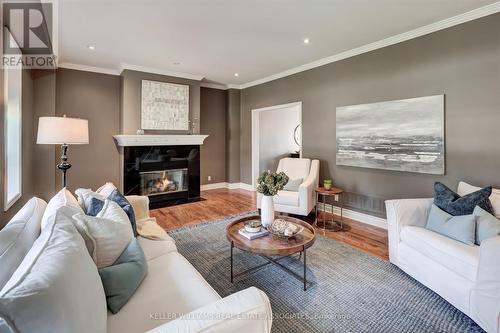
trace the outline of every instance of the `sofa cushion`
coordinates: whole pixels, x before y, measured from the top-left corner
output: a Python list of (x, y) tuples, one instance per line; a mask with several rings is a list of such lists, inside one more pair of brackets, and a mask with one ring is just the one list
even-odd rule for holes
[(75, 225), (85, 241), (89, 252), (96, 264), (99, 268), (109, 266), (113, 264), (127, 247), (134, 236), (127, 215), (114, 201), (106, 200), (103, 208), (96, 217), (86, 215), (82, 213), (74, 214), (73, 219)]
[(117, 314), (108, 313), (108, 332), (126, 333), (131, 332), (144, 332), (176, 318), (179, 313), (187, 313), (220, 299), (220, 297), (198, 272), (183, 256), (176, 252), (169, 253), (148, 261), (148, 273), (134, 295)]
[(41, 226), (42, 230), (44, 228), (49, 218), (56, 213), (59, 208), (65, 206), (71, 207), (75, 214), (78, 213), (84, 213), (83, 209), (82, 209), (77, 200), (70, 191), (65, 188), (63, 188), (53, 197), (49, 201), (42, 217)]
[(15, 332), (69, 332), (80, 333), (95, 332), (106, 332), (106, 303), (101, 281), (96, 266), (88, 254), (84, 242), (70, 220), (67, 207), (63, 207), (48, 218), (46, 225), (21, 264), (7, 283), (0, 292), (0, 317), (6, 318)]
[(476, 216), (472, 214), (468, 215), (454, 216), (442, 210), (433, 204), (430, 210), (427, 222), (426, 228), (430, 230), (469, 245), (474, 245), (476, 236)]
[[(494, 214), (496, 217), (500, 219), (500, 189), (493, 188), (492, 193), (489, 198), (493, 208)], [(460, 196), (464, 196), (471, 193), (475, 192), (481, 189), (480, 187), (477, 187), (469, 184), (465, 182), (459, 182), (457, 192)]]
[(475, 281), (479, 260), (480, 247), (473, 245), (467, 245), (447, 237), (421, 227), (410, 226), (406, 226), (402, 228), (401, 237), (401, 242), (426, 256), (430, 259), (444, 266), (471, 281)]
[(6, 225), (0, 232), (0, 289), (4, 286), (18, 267), (40, 234), (42, 217), (47, 204), (41, 199), (34, 197), (27, 202)]
[(178, 252), (176, 247), (175, 242), (169, 235), (165, 233), (167, 239), (163, 240), (153, 240), (145, 238), (141, 236), (138, 236), (137, 239), (140, 245), (144, 252), (147, 261), (149, 261), (165, 254), (172, 252)]
[(494, 216), (484, 210), (477, 205), (474, 211), (474, 216), (478, 217), (477, 218), (476, 223), (476, 244), (480, 245), (482, 241), (491, 238), (496, 237), (500, 235), (500, 221)]
[(281, 171), (285, 172), (287, 176), (291, 179), (301, 179), (299, 178), (305, 179), (308, 177), (310, 170), (311, 163), (310, 159), (300, 158), (284, 158), (280, 160), (277, 170), (277, 172), (281, 172)]
[(105, 292), (107, 305), (110, 311), (115, 314), (123, 307), (132, 296), (146, 275), (147, 271), (147, 264), (144, 253), (136, 238), (134, 238), (120, 256), (114, 264), (108, 267), (100, 268), (99, 271)]
[(282, 190), (284, 191), (279, 191), (277, 195), (273, 198), (275, 204), (287, 205), (292, 206), (299, 206), (299, 193), (297, 192), (292, 191), (288, 191)]
[(436, 182), (434, 186), (434, 204), (446, 212), (455, 216), (472, 214), (475, 207), (479, 206), (485, 210), (493, 214), (493, 209), (489, 197), (492, 192), (492, 187), (487, 187), (466, 195), (462, 196), (459, 195), (440, 182)]

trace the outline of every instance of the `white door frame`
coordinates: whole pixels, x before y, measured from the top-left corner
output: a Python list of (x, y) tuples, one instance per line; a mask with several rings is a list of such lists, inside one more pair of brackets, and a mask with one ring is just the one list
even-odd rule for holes
[(297, 102), (289, 103), (285, 104), (277, 105), (252, 110), (252, 188), (256, 189), (257, 185), (257, 181), (259, 174), (259, 158), (260, 132), (260, 128), (259, 124), (260, 118), (259, 116), (260, 112), (295, 107), (299, 107), (299, 113), (301, 138), (299, 154), (302, 158), (302, 101)]

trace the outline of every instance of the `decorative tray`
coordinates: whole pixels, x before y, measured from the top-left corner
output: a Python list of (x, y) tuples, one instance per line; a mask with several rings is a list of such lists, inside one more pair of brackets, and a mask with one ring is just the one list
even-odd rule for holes
[(304, 230), (304, 227), (298, 225), (287, 221), (282, 219), (275, 219), (268, 228), (269, 233), (277, 237), (285, 239), (289, 239), (294, 237), (299, 234)]

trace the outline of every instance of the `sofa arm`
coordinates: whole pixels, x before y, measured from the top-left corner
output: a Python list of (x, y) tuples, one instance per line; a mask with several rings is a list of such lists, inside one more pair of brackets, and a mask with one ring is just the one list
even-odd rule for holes
[(255, 287), (251, 287), (226, 297), (208, 305), (184, 315), (176, 319), (162, 325), (148, 332), (149, 333), (192, 333), (196, 332), (213, 333), (230, 333), (234, 332), (243, 333), (267, 333), (271, 331), (272, 317), (272, 312), (269, 300), (266, 294)]
[(480, 255), (476, 283), (471, 291), (470, 306), (472, 318), (486, 331), (490, 333), (500, 333), (500, 236), (494, 238), (488, 239), (482, 242), (480, 248)]
[(312, 160), (311, 163), (310, 172), (308, 176), (299, 187), (299, 206), (307, 208), (302, 212), (306, 215), (313, 209), (316, 203), (316, 201), (314, 189), (318, 186), (319, 180), (319, 160)]
[(149, 198), (146, 196), (130, 195), (132, 196), (126, 196), (126, 198), (131, 204), (133, 208), (135, 215), (137, 221), (150, 218), (149, 217)]
[(397, 265), (398, 261), (397, 257), (398, 251), (398, 246), (400, 239), (400, 234), (404, 226), (418, 226), (422, 227), (426, 224), (428, 215), (433, 202), (433, 198), (427, 198), (423, 199), (411, 199), (389, 200), (385, 201), (387, 216), (389, 243), (389, 257), (391, 262)]

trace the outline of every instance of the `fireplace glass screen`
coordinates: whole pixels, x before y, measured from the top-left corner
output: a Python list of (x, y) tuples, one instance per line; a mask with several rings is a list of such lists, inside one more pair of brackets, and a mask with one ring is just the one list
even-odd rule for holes
[(175, 169), (156, 171), (140, 172), (140, 195), (155, 195), (175, 192), (188, 191), (188, 178), (187, 174), (188, 170), (186, 167), (182, 169)]

